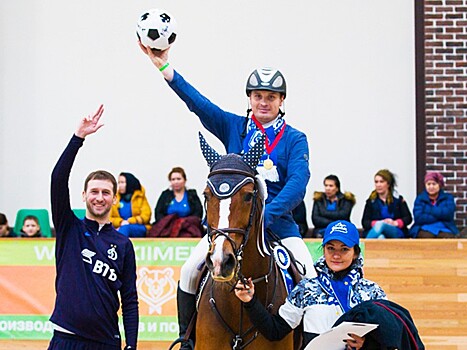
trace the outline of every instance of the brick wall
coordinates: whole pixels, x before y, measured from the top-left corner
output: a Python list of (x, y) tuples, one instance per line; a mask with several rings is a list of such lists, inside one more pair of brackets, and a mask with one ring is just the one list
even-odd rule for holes
[(446, 177), (446, 190), (455, 195), (457, 205), (456, 222), (460, 230), (467, 226), (467, 127), (466, 123), (467, 93), (467, 0), (425, 0), (424, 8), (425, 48), (425, 96), (426, 140), (426, 171), (434, 170), (439, 171)]

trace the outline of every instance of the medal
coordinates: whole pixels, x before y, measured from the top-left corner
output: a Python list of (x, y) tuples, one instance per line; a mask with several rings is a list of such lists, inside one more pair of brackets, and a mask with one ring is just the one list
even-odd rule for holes
[(274, 164), (272, 160), (268, 158), (269, 159), (264, 160), (263, 165), (266, 170), (271, 170), (273, 168)]

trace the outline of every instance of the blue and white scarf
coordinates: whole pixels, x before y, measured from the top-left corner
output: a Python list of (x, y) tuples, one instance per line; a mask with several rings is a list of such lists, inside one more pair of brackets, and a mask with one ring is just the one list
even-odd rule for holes
[[(256, 169), (263, 179), (273, 182), (279, 182), (279, 174), (277, 170), (278, 156), (276, 149), (274, 148), (269, 155), (265, 150), (265, 151), (258, 164), (257, 169)], [(261, 136), (262, 132), (256, 125), (254, 121), (250, 118), (248, 122), (247, 129), (247, 134), (243, 142), (243, 153), (246, 153), (257, 141)], [(273, 143), (277, 135), (281, 130), (285, 122), (283, 118), (278, 117), (272, 124), (265, 129), (269, 144)], [(269, 158), (274, 164), (272, 168), (268, 170), (264, 168), (264, 161)]]

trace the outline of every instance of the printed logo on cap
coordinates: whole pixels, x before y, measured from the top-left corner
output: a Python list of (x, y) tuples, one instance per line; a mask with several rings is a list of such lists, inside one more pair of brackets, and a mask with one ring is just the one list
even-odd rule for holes
[(340, 222), (336, 223), (331, 229), (330, 235), (331, 234), (336, 231), (338, 232), (347, 234), (348, 233), (347, 226), (344, 224)]

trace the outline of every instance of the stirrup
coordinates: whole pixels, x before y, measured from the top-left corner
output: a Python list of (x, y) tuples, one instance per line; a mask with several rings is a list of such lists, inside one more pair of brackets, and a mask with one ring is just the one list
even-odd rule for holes
[(182, 337), (180, 337), (173, 342), (168, 349), (168, 350), (172, 350), (175, 345), (179, 343), (186, 344), (190, 347), (191, 350), (194, 350), (194, 344), (192, 339), (185, 339)]

